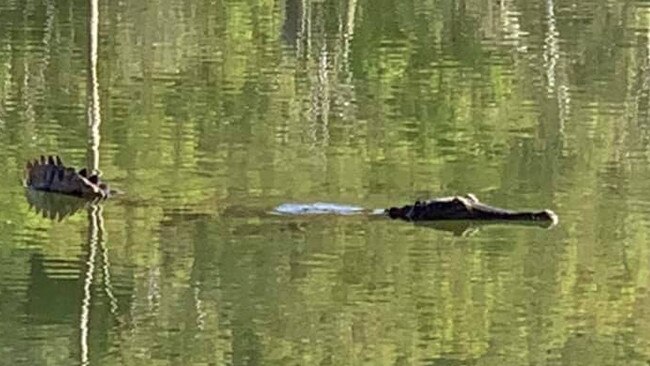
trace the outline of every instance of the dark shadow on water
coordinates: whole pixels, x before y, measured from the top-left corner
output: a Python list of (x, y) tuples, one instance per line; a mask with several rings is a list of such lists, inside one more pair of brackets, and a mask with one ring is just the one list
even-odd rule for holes
[(481, 228), (489, 226), (498, 226), (527, 227), (549, 229), (556, 225), (550, 221), (517, 221), (495, 220), (442, 220), (440, 221), (417, 222), (413, 224), (418, 227), (428, 228), (441, 231), (450, 232), (457, 236), (469, 236), (479, 231)]
[(61, 221), (66, 218), (75, 214), (89, 205), (89, 201), (76, 197), (55, 193), (38, 191), (30, 189), (25, 189), (25, 197), (31, 209), (46, 218), (57, 221)]

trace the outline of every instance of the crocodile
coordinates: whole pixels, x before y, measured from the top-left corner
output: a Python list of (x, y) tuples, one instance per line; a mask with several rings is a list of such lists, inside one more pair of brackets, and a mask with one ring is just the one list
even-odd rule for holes
[(400, 207), (391, 207), (383, 211), (385, 215), (393, 219), (399, 219), (418, 222), (425, 221), (454, 220), (485, 220), (508, 221), (524, 221), (546, 223), (550, 226), (558, 223), (558, 216), (552, 211), (547, 209), (539, 211), (514, 211), (491, 206), (480, 202), (476, 196), (472, 194), (468, 194), (464, 196), (455, 196), (439, 198), (426, 201), (417, 201), (413, 204)]
[(82, 198), (92, 200), (102, 200), (108, 198), (111, 194), (111, 190), (105, 182), (102, 182), (97, 174), (90, 174), (86, 168), (83, 168), (78, 171), (71, 167), (66, 166), (58, 155), (51, 155), (47, 157), (41, 155), (39, 159), (28, 161), (25, 167), (25, 177), (23, 182), (25, 187), (32, 190), (58, 193)]
[(391, 207), (386, 209), (370, 210), (359, 207), (324, 203), (304, 204), (282, 204), (274, 209), (273, 214), (290, 215), (325, 215), (329, 214), (344, 215), (366, 214), (372, 216), (387, 216), (393, 219), (400, 219), (413, 222), (424, 223), (447, 221), (481, 221), (485, 222), (506, 221), (516, 221), (522, 223), (526, 222), (549, 227), (558, 223), (558, 217), (552, 210), (532, 211), (514, 211), (496, 207), (481, 203), (477, 197), (471, 193), (463, 196), (456, 196), (437, 198), (426, 201), (417, 201), (413, 204), (397, 207)]

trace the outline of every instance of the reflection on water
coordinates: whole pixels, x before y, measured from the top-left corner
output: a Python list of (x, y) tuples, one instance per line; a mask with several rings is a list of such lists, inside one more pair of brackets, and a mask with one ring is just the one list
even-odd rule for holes
[(43, 192), (30, 189), (25, 189), (25, 196), (28, 204), (36, 213), (40, 214), (45, 218), (47, 218), (60, 221), (69, 216), (73, 215), (83, 208), (88, 206), (88, 202), (80, 198), (59, 194), (54, 194), (47, 192)]
[[(650, 142), (648, 124), (650, 12), (642, 3), (570, 4), (561, 1), (439, 2), (360, 1), (263, 3), (170, 1), (81, 3), (27, 0), (0, 4), (0, 159), (7, 171), (0, 178), (0, 346), (0, 359), (11, 365), (249, 364), (589, 364), (645, 364), (650, 358), (648, 302)], [(333, 202), (364, 210), (471, 191), (501, 207), (548, 207), (563, 217), (560, 226), (547, 230), (505, 225), (437, 229), (363, 215), (316, 215), (308, 218), (268, 214), (274, 207), (293, 202)], [(26, 159), (55, 152), (77, 167), (89, 163), (124, 194), (97, 206), (51, 203), (59, 198), (27, 196), (18, 181)]]

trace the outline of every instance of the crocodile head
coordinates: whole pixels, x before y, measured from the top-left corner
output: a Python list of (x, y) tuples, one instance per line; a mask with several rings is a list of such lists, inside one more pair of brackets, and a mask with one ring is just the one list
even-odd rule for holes
[(59, 156), (41, 156), (40, 159), (28, 162), (25, 169), (25, 178), (24, 183), (26, 187), (36, 190), (60, 193), (90, 199), (103, 199), (108, 197), (110, 193), (108, 186), (104, 183), (100, 181), (97, 175), (88, 175), (87, 169), (82, 169), (77, 171), (73, 168), (65, 166)]
[(423, 202), (418, 200), (412, 205), (407, 205), (400, 207), (391, 207), (384, 212), (391, 218), (396, 219), (398, 218), (411, 221), (430, 220), (438, 220), (465, 219), (470, 218), (471, 207), (470, 206), (472, 202), (467, 198), (463, 197), (447, 197)]
[(556, 214), (550, 210), (534, 211), (514, 211), (491, 206), (481, 203), (472, 193), (465, 196), (458, 196), (439, 198), (423, 202), (417, 201), (412, 205), (408, 205), (400, 207), (392, 207), (384, 211), (388, 216), (394, 219), (401, 219), (409, 221), (465, 220), (490, 220), (535, 222), (542, 223), (548, 226), (553, 226), (558, 223), (558, 218)]

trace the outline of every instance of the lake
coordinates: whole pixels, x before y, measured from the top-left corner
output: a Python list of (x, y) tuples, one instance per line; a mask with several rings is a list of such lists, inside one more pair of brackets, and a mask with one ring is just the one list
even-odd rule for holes
[[(210, 0), (86, 1), (23, 0), (0, 3), (0, 161), (4, 169), (0, 181), (0, 365), (647, 365), (650, 360), (650, 9), (644, 1), (413, 0), (269, 1)], [(471, 193), (487, 203), (515, 209), (551, 209), (559, 215), (559, 225), (548, 229), (519, 225), (424, 226), (361, 213), (338, 215), (276, 215), (271, 211), (280, 204), (320, 202), (374, 210), (427, 198)], [(20, 183), (26, 161), (42, 154), (58, 154), (70, 165), (94, 167), (121, 194), (97, 205), (68, 201), (65, 213), (53, 214), (35, 204)]]

